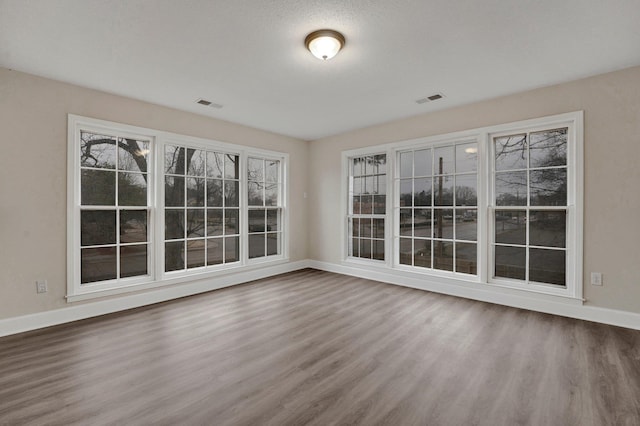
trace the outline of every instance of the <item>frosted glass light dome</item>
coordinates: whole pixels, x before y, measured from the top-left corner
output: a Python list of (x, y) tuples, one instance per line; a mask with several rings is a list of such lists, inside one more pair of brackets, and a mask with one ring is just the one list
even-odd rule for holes
[(306, 37), (305, 41), (305, 45), (313, 55), (319, 59), (326, 60), (333, 58), (341, 49), (345, 43), (345, 39), (343, 35), (333, 30), (319, 30), (313, 32)]

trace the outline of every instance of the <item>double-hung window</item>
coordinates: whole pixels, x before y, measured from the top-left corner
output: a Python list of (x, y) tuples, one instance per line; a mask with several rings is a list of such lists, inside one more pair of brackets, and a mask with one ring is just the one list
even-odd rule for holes
[(386, 154), (360, 156), (349, 158), (348, 225), (349, 232), (348, 251), (350, 257), (385, 261), (386, 188), (387, 172), (387, 159)]
[(414, 149), (397, 152), (399, 171), (396, 175), (396, 194), (397, 218), (396, 234), (398, 241), (398, 264), (475, 275), (477, 271), (477, 221), (478, 217), (477, 200), (477, 142), (464, 140), (459, 142), (442, 145), (424, 146)]
[(70, 115), (69, 119), (68, 182), (68, 300), (76, 300), (144, 288), (149, 288), (186, 281), (196, 276), (205, 277), (231, 269), (251, 267), (257, 257), (263, 263), (286, 261), (287, 250), (286, 171), (288, 158), (287, 154), (262, 150)]

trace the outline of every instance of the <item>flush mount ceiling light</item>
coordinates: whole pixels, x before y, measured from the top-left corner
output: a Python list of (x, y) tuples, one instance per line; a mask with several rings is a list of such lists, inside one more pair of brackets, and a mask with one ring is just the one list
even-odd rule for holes
[(305, 40), (305, 45), (310, 52), (316, 57), (323, 60), (328, 60), (335, 56), (345, 44), (345, 39), (343, 35), (336, 31), (328, 29), (324, 29), (322, 30), (314, 31), (307, 36)]

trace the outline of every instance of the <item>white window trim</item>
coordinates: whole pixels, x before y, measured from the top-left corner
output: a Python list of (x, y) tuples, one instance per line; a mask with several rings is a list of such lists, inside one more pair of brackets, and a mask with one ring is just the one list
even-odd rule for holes
[[(584, 180), (583, 161), (583, 111), (567, 113), (428, 137), (414, 139), (343, 151), (342, 156), (343, 183), (341, 197), (341, 209), (343, 220), (341, 229), (342, 263), (347, 266), (377, 270), (392, 270), (405, 276), (420, 279), (437, 278), (452, 284), (490, 288), (498, 293), (511, 294), (515, 291), (525, 296), (546, 300), (550, 297), (560, 301), (565, 300), (569, 303), (583, 303), (583, 184)], [(489, 222), (492, 190), (491, 136), (503, 132), (510, 133), (522, 130), (532, 131), (538, 128), (557, 127), (569, 127), (569, 138), (567, 157), (567, 190), (570, 198), (566, 201), (569, 218), (567, 232), (567, 287), (534, 284), (505, 279), (491, 279), (491, 226)], [(396, 195), (399, 189), (395, 183), (396, 157), (399, 151), (428, 146), (444, 145), (465, 140), (476, 140), (478, 145), (478, 276), (428, 269), (423, 270), (398, 264), (398, 244), (392, 232), (399, 219), (394, 208)], [(385, 262), (348, 257), (348, 190), (347, 186), (350, 158), (381, 153), (387, 153), (387, 205), (385, 237)]]
[[(267, 265), (283, 264), (289, 262), (289, 183), (288, 178), (289, 154), (211, 140), (69, 114), (68, 118), (67, 179), (67, 303), (190, 282), (199, 279), (215, 277), (234, 272), (258, 269)], [(79, 138), (80, 130), (85, 130), (115, 134), (151, 141), (148, 170), (150, 177), (148, 191), (150, 217), (149, 234), (149, 275), (95, 283), (80, 285), (80, 179)], [(240, 244), (240, 261), (236, 262), (181, 271), (164, 272), (164, 184), (164, 174), (163, 161), (164, 147), (167, 143), (239, 154), (240, 159), (239, 204), (241, 217)], [(247, 248), (247, 217), (246, 160), (250, 156), (281, 160), (282, 179), (282, 237), (280, 254), (249, 260)]]

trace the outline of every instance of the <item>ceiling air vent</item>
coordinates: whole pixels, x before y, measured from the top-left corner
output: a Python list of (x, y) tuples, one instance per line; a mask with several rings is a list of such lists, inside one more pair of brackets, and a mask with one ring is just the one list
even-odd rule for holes
[(195, 103), (205, 106), (207, 106), (218, 109), (222, 108), (222, 105), (203, 99), (199, 99), (195, 101), (197, 102)]
[(425, 103), (435, 101), (444, 98), (444, 95), (441, 93), (435, 93), (435, 94), (416, 100), (417, 105), (418, 104), (423, 104)]

